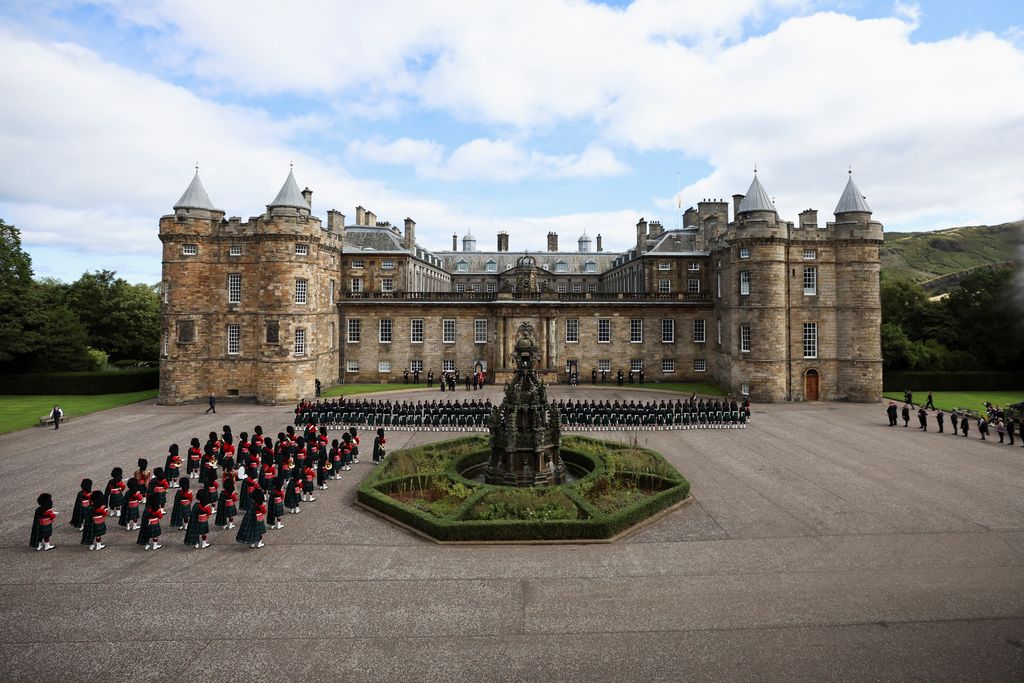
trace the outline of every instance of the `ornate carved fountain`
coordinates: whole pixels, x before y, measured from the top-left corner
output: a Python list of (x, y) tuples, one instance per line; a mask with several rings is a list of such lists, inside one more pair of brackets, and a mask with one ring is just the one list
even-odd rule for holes
[(523, 323), (518, 331), (513, 353), (516, 368), (513, 378), (505, 384), (505, 395), (501, 404), (492, 409), (490, 432), (491, 457), (485, 472), (486, 483), (523, 487), (564, 483), (565, 479), (565, 466), (560, 456), (560, 426), (558, 413), (547, 401), (545, 383), (538, 377), (535, 365), (540, 356), (534, 329), (529, 323)]

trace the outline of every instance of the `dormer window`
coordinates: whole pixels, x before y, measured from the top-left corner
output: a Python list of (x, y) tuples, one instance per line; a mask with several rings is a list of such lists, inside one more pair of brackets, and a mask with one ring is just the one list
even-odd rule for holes
[(568, 265), (565, 261), (561, 261), (556, 262), (555, 267), (555, 273), (563, 273), (568, 272)]
[(587, 261), (584, 265), (584, 271), (590, 273), (596, 272), (596, 263), (593, 261)]
[(456, 263), (456, 272), (468, 272), (468, 262), (461, 260)]
[(485, 267), (486, 272), (497, 272), (497, 263), (493, 259), (486, 262)]

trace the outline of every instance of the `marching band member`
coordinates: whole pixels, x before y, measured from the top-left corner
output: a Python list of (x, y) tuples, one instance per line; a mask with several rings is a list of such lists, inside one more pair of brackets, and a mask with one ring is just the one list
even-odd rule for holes
[(114, 467), (111, 472), (111, 477), (105, 489), (105, 504), (108, 509), (116, 517), (120, 516), (125, 491), (128, 487), (123, 480), (123, 472), (121, 467)]
[(81, 543), (83, 545), (89, 544), (89, 550), (100, 550), (106, 547), (101, 541), (106, 532), (106, 525), (107, 509), (104, 503), (104, 494), (98, 490), (91, 493), (92, 500), (91, 513), (85, 522)]
[(208, 489), (200, 489), (197, 495), (197, 500), (192, 509), (191, 520), (184, 537), (184, 543), (198, 549), (208, 547), (209, 519), (212, 513)]
[(34, 512), (30, 540), (30, 545), (38, 551), (49, 550), (57, 547), (49, 542), (52, 532), (53, 522), (58, 513), (53, 510), (52, 496), (48, 493), (42, 493), (37, 498), (38, 506)]
[(237, 513), (237, 504), (239, 497), (235, 490), (235, 483), (233, 478), (226, 473), (223, 479), (222, 488), (218, 503), (215, 522), (216, 525), (225, 529), (233, 529), (235, 526), (233, 520)]
[(161, 533), (160, 520), (164, 513), (159, 506), (156, 497), (150, 497), (147, 501), (145, 510), (142, 515), (137, 544), (144, 545), (145, 550), (157, 550), (163, 546), (157, 542)]
[(164, 476), (170, 483), (170, 487), (177, 487), (180, 474), (180, 469), (182, 462), (179, 452), (179, 448), (178, 444), (172, 444), (169, 448), (169, 453), (165, 461), (164, 472)]
[(175, 495), (170, 520), (170, 526), (183, 530), (187, 528), (189, 522), (194, 496), (190, 489), (190, 479), (187, 477), (181, 477), (179, 481), (179, 489)]
[(266, 520), (267, 507), (264, 500), (264, 495), (262, 491), (256, 491), (253, 496), (252, 503), (241, 523), (235, 540), (240, 543), (247, 543), (253, 549), (265, 546), (262, 539), (266, 531)]
[(77, 494), (73, 508), (71, 523), (78, 531), (83, 531), (85, 521), (89, 514), (91, 506), (92, 480), (86, 478), (81, 481), (80, 490)]

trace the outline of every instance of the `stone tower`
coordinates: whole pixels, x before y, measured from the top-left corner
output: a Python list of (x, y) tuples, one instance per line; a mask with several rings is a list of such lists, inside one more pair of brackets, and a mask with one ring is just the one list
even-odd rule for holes
[(338, 286), (341, 235), (322, 229), (320, 220), (310, 214), (311, 191), (300, 192), (291, 172), (264, 214), (243, 222), (238, 218), (224, 219), (224, 212), (213, 207), (197, 175), (169, 215), (160, 218), (160, 238), (163, 244), (163, 337), (160, 403), (179, 403), (214, 392), (219, 396), (235, 397), (267, 403), (290, 402), (312, 394), (316, 377), (328, 386), (338, 380), (336, 291)]

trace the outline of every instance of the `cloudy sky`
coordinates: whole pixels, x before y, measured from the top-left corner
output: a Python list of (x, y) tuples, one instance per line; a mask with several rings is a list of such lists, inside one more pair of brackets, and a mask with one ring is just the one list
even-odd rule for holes
[(608, 250), (626, 249), (641, 215), (675, 228), (680, 211), (702, 199), (746, 192), (754, 166), (785, 219), (809, 207), (831, 216), (850, 168), (887, 230), (916, 230), (1024, 218), (1024, 4), (1018, 0), (897, 3), (866, 0), (759, 0), (588, 2), (584, 0), (309, 2), (198, 0), (104, 0), (96, 2), (8, 0), (0, 6), (0, 218), (19, 226), (38, 275), (74, 279), (86, 269), (111, 268), (132, 281), (157, 282), (161, 271), (157, 225), (189, 183), (195, 163), (214, 203), (229, 215), (256, 216), (275, 195), (293, 163), (298, 184), (314, 189), (314, 214), (333, 207), (352, 217), (359, 203), (394, 224), (411, 215), (421, 244), (437, 250), (449, 247), (452, 233), (474, 232), (480, 248), (493, 249), (497, 230), (509, 231), (512, 249), (542, 248), (547, 230), (556, 230), (567, 249), (581, 232), (602, 233)]

